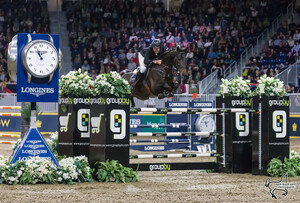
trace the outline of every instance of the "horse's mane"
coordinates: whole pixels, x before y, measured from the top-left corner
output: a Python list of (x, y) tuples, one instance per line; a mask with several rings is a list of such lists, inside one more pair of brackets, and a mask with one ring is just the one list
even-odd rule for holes
[(163, 60), (168, 57), (170, 56), (168, 55), (174, 52), (176, 52), (176, 50), (174, 49), (170, 49), (168, 50), (162, 54), (162, 55), (158, 57), (159, 60)]

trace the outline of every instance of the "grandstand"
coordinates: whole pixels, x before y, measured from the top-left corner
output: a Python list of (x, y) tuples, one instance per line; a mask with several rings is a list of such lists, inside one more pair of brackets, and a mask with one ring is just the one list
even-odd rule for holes
[[(16, 93), (16, 84), (8, 74), (7, 59), (7, 47), (13, 36), (20, 32), (52, 33), (60, 35), (60, 42), (64, 58), (64, 64), (60, 74), (65, 74), (72, 70), (82, 69), (88, 71), (94, 79), (98, 74), (114, 71), (120, 72), (126, 68), (135, 69), (138, 65), (137, 54), (145, 47), (149, 46), (153, 39), (158, 38), (170, 49), (180, 46), (188, 49), (186, 69), (180, 72), (174, 72), (174, 81), (178, 81), (180, 86), (175, 93), (180, 94), (217, 94), (221, 77), (230, 78), (239, 75), (255, 84), (260, 77), (264, 74), (284, 79), (289, 93), (297, 93), (299, 84), (299, 72), (296, 64), (299, 59), (300, 39), (300, 23), (298, 2), (290, 0), (285, 1), (277, 0), (246, 1), (220, 0), (205, 1), (185, 0), (172, 1), (136, 0), (114, 1), (106, 0), (84, 1), (73, 1), (67, 0), (54, 2), (50, 1), (30, 1), (18, 0), (10, 2), (2, 0), (0, 12), (0, 80), (2, 84), (0, 91), (4, 93)], [(287, 76), (291, 71), (296, 73)], [(138, 102), (141, 106), (144, 102)]]

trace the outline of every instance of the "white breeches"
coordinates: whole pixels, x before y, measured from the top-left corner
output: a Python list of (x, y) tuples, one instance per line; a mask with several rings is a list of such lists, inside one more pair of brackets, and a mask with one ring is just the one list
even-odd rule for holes
[(145, 73), (146, 69), (146, 67), (144, 63), (144, 58), (139, 52), (138, 54), (139, 64), (139, 68), (141, 73)]

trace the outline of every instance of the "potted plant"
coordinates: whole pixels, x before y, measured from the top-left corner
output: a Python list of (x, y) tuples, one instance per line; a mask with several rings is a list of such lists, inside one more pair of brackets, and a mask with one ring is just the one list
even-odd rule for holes
[(90, 153), (89, 160), (92, 167), (96, 162), (110, 160), (117, 160), (125, 166), (129, 166), (129, 120), (130, 102), (129, 98), (130, 90), (128, 82), (124, 79), (116, 72), (113, 72), (105, 74), (101, 74), (97, 76), (92, 91), (93, 97), (91, 97), (91, 126), (90, 149)]
[[(223, 115), (217, 115), (217, 132), (223, 132), (224, 136), (222, 137), (217, 137), (217, 151), (225, 156), (224, 157), (220, 157), (218, 161), (223, 164), (220, 169), (221, 171), (226, 172), (235, 172), (239, 173), (246, 172), (251, 172), (252, 161), (251, 159), (252, 155), (251, 142), (251, 133), (250, 129), (251, 123), (250, 114), (247, 112), (239, 112), (235, 113), (226, 113)], [(221, 88), (219, 92), (220, 96), (216, 100), (216, 106), (219, 108), (237, 108), (250, 109), (252, 101), (251, 96), (251, 92), (248, 81), (246, 81), (239, 77), (230, 80), (222, 79), (222, 83), (219, 88)], [(224, 116), (225, 118), (226, 123), (223, 122)]]
[(90, 98), (94, 84), (91, 77), (86, 73), (88, 72), (82, 73), (80, 68), (78, 71), (70, 71), (67, 75), (63, 75), (59, 81), (59, 92), (60, 96), (59, 101), (59, 143), (58, 150), (60, 155), (77, 156), (84, 155), (88, 157), (89, 147), (89, 137), (90, 129), (89, 131), (90, 105)]
[(289, 158), (289, 128), (288, 124), (289, 116), (289, 98), (287, 95), (283, 82), (278, 79), (264, 75), (258, 81), (258, 86), (253, 92), (253, 103), (252, 107), (260, 111), (259, 115), (255, 114), (253, 118), (253, 127), (259, 129), (258, 131), (254, 133), (252, 138), (253, 148), (253, 167), (252, 174), (267, 174), (267, 164), (274, 158), (278, 158), (283, 162), (285, 157)]

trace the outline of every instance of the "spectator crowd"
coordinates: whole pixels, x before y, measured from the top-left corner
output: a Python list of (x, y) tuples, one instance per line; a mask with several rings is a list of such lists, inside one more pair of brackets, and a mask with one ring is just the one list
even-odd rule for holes
[[(243, 77), (251, 81), (251, 83), (257, 83), (261, 76), (265, 74), (270, 77), (274, 77), (287, 68), (291, 66), (300, 59), (299, 55), (300, 49), (300, 16), (297, 10), (292, 17), (291, 15), (285, 23), (280, 25), (277, 31), (266, 41), (260, 54), (254, 52), (252, 56), (249, 60), (244, 69), (243, 73)], [(287, 85), (287, 93), (294, 93), (297, 91), (294, 86)]]
[(37, 33), (50, 33), (49, 26), (49, 21), (47, 5), (47, 1), (34, 1), (20, 0), (8, 1), (2, 0), (0, 3), (0, 76), (1, 92), (8, 82), (17, 82), (11, 80), (8, 73), (7, 58), (7, 53), (8, 45), (11, 41), (12, 37), (19, 33), (33, 33), (34, 31)]
[(113, 70), (119, 72), (127, 68), (133, 69), (138, 66), (137, 53), (149, 45), (153, 39), (158, 38), (169, 48), (173, 48), (179, 45), (188, 49), (186, 70), (177, 75), (174, 79), (184, 84), (196, 84), (213, 71), (218, 69), (222, 73), (245, 49), (249, 44), (254, 43), (255, 39), (264, 29), (269, 27), (273, 19), (281, 12), (280, 8), (285, 9), (289, 1), (275, 0), (271, 1), (267, 0), (213, 0), (209, 1), (203, 0), (185, 0), (182, 4), (180, 9), (168, 12), (161, 1), (147, 0), (135, 1), (131, 0), (95, 0), (97, 1), (66, 2), (63, 7), (67, 14), (69, 35), (69, 41), (71, 49), (73, 62), (73, 69), (81, 68), (88, 71), (93, 78), (99, 73), (109, 72)]

